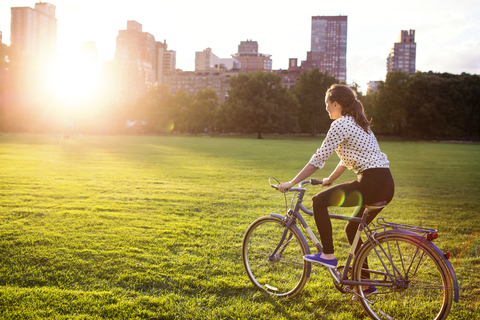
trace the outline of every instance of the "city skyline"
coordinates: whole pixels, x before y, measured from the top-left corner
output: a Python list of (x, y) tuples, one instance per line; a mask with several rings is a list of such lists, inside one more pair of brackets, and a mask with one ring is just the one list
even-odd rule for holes
[[(78, 51), (82, 42), (89, 41), (97, 42), (99, 62), (114, 60), (115, 42), (118, 31), (124, 29), (127, 20), (135, 20), (143, 25), (143, 30), (154, 35), (158, 41), (168, 40), (169, 49), (177, 51), (177, 67), (185, 71), (193, 71), (195, 67), (195, 53), (210, 48), (218, 57), (229, 57), (237, 51), (238, 42), (250, 39), (258, 42), (259, 51), (272, 55), (273, 69), (288, 69), (288, 58), (296, 58), (300, 61), (306, 60), (306, 53), (310, 51), (311, 17), (321, 15), (348, 15), (347, 70), (347, 83), (357, 82), (365, 93), (367, 81), (385, 80), (386, 68), (386, 58), (393, 43), (397, 41), (399, 30), (415, 30), (417, 49), (416, 68), (421, 71), (480, 74), (480, 2), (467, 0), (461, 1), (455, 6), (446, 1), (439, 1), (432, 7), (425, 1), (404, 1), (400, 4), (389, 4), (379, 1), (320, 3), (311, 1), (304, 1), (296, 14), (288, 2), (278, 2), (275, 6), (251, 1), (244, 1), (242, 6), (231, 8), (218, 1), (209, 1), (207, 5), (189, 1), (155, 4), (142, 0), (136, 1), (134, 6), (123, 3), (107, 1), (98, 2), (87, 0), (80, 2), (54, 0), (49, 2), (57, 7), (58, 31), (58, 58), (65, 59)], [(33, 6), (39, 1), (5, 0), (0, 5), (0, 29), (3, 33), (3, 42), (10, 45), (10, 7)]]

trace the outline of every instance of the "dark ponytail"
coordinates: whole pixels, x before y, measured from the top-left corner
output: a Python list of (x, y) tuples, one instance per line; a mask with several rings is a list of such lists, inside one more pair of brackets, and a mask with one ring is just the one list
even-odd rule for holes
[(365, 132), (369, 133), (370, 131), (371, 121), (367, 120), (363, 105), (357, 98), (357, 94), (349, 87), (345, 85), (333, 84), (327, 91), (328, 100), (332, 103), (336, 102), (342, 106), (342, 115), (349, 115), (353, 117), (355, 121)]

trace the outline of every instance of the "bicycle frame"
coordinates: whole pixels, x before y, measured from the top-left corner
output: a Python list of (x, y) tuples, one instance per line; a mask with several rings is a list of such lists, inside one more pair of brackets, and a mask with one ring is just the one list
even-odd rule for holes
[[(350, 249), (349, 254), (345, 263), (344, 270), (349, 270), (355, 255), (355, 249), (363, 231), (368, 241), (374, 249), (376, 254), (383, 265), (385, 272), (381, 272), (381, 274), (389, 277), (393, 284), (387, 284), (375, 282), (349, 280), (347, 276), (349, 272), (343, 272), (341, 275), (337, 268), (329, 268), (331, 275), (338, 284), (349, 286), (355, 286), (359, 285), (366, 286), (381, 286), (390, 287), (395, 285), (399, 280), (397, 276), (401, 273), (396, 268), (387, 251), (390, 252), (390, 247), (387, 240), (387, 248), (383, 248), (380, 244), (379, 250), (372, 240), (375, 240), (375, 235), (378, 235), (376, 226), (373, 232), (368, 226), (366, 222), (370, 210), (382, 208), (385, 206), (367, 206), (362, 218), (330, 214), (329, 215), (331, 219), (358, 222), (359, 226)], [(459, 285), (453, 268), (440, 249), (426, 239), (426, 235), (436, 233), (438, 230), (432, 229), (384, 222), (383, 218), (378, 218), (377, 223), (384, 229), (380, 234), (388, 237), (388, 234), (399, 233), (411, 236), (418, 240), (417, 253), (421, 242), (426, 242), (441, 256), (449, 271), (452, 281), (454, 289), (454, 301), (458, 303), (459, 295)], [(310, 183), (310, 181), (302, 181), (299, 188), (291, 188), (288, 192), (297, 192), (297, 200), (293, 209), (288, 210), (286, 217), (276, 214), (270, 215), (281, 218), (284, 222), (285, 230), (278, 245), (271, 255), (274, 256), (283, 245), (290, 226), (298, 220), (302, 226), (306, 231), (319, 252), (323, 250), (322, 246), (299, 211), (301, 211), (312, 216), (313, 212), (305, 208), (302, 203), (306, 191), (303, 187), (304, 184)], [(390, 272), (382, 258), (378, 250), (382, 251), (389, 261), (395, 268)], [(368, 300), (358, 295), (354, 290), (347, 288), (346, 290), (353, 293), (363, 299)], [(388, 226), (394, 230), (387, 230)], [(360, 209), (357, 207), (354, 212)], [(370, 269), (369, 272), (375, 272)], [(408, 266), (409, 270), (412, 265)]]

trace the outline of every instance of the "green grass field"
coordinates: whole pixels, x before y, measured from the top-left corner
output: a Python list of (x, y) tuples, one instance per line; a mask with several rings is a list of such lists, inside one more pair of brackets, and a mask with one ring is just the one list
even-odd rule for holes
[[(312, 275), (301, 294), (293, 299), (274, 298), (253, 287), (245, 274), (241, 260), (241, 241), (246, 228), (256, 218), (273, 212), (282, 213), (286, 210), (283, 195), (268, 186), (268, 177), (273, 176), (282, 181), (290, 180), (305, 165), (323, 138), (267, 136), (263, 141), (251, 136), (186, 137), (182, 136), (80, 136), (73, 139), (58, 139), (50, 135), (3, 135), (0, 139), (0, 318), (5, 319), (361, 319), (366, 317), (360, 305), (336, 290), (326, 269), (314, 266)], [(461, 286), (460, 303), (453, 306), (449, 319), (480, 319), (480, 160), (480, 144), (380, 141), (381, 150), (388, 155), (396, 185), (394, 201), (381, 214), (385, 220), (437, 228), (440, 236), (435, 242), (444, 251), (449, 250)], [(344, 259), (348, 248), (343, 232), (344, 223), (333, 221), (337, 258)], [(315, 178), (327, 177), (339, 161), (335, 154), (323, 170), (317, 172)], [(353, 172), (346, 172), (339, 182), (355, 179)], [(350, 214), (350, 209), (335, 209), (335, 213)], [(311, 186), (308, 192), (312, 195), (320, 189)], [(312, 217), (306, 220), (316, 230)]]

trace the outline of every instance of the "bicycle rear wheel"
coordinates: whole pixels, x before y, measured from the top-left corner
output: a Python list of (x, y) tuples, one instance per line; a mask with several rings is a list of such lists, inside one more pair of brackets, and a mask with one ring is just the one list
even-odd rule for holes
[(242, 261), (248, 276), (251, 282), (258, 287), (273, 295), (293, 297), (301, 291), (307, 280), (310, 272), (311, 264), (303, 260), (303, 256), (309, 253), (309, 248), (303, 235), (297, 227), (293, 225), (289, 229), (286, 237), (281, 247), (275, 255), (272, 254), (279, 243), (286, 227), (282, 226), (283, 220), (277, 217), (265, 216), (254, 221), (248, 228), (244, 236), (242, 246)]
[[(372, 319), (384, 320), (399, 319), (433, 319), (437, 320), (446, 319), (452, 306), (453, 290), (452, 283), (449, 272), (441, 258), (428, 244), (415, 237), (399, 234), (384, 234), (376, 237), (375, 248), (379, 255), (376, 254), (373, 246), (367, 242), (357, 255), (353, 266), (354, 272), (353, 277), (356, 281), (369, 282), (374, 282), (378, 292), (367, 298), (370, 302), (360, 299), (363, 308)], [(357, 286), (357, 293), (363, 297), (362, 286)], [(388, 276), (387, 269), (393, 279)]]

